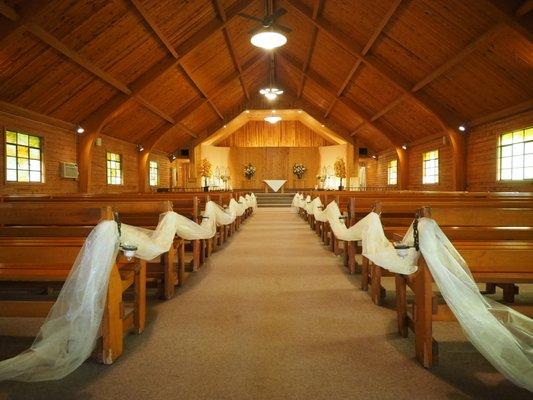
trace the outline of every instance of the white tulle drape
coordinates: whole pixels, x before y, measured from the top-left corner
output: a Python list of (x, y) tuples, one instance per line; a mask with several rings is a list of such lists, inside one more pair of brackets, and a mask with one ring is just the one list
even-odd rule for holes
[(217, 226), (230, 224), (249, 207), (256, 207), (255, 195), (254, 196), (241, 197), (239, 203), (232, 199), (226, 212), (214, 202), (207, 202), (200, 225), (172, 211), (162, 214), (155, 230), (144, 229), (121, 223), (122, 237), (119, 238), (117, 224), (113, 221), (101, 221), (89, 234), (63, 286), (58, 298), (42, 326), (38, 335), (30, 349), (12, 358), (0, 362), (0, 380), (39, 381), (61, 379), (79, 367), (91, 354), (95, 346), (104, 309), (110, 273), (115, 261), (119, 247), (119, 242), (136, 245), (136, 257), (146, 260), (151, 260), (159, 256), (170, 248), (176, 234), (186, 240), (211, 239), (216, 233)]
[[(421, 218), (418, 224), (420, 250), (444, 299), (456, 317), (468, 338), (496, 369), (517, 385), (533, 392), (533, 320), (504, 305), (483, 296), (473, 279), (466, 263), (433, 219)], [(419, 253), (411, 247), (405, 257), (400, 257), (393, 245), (386, 237), (378, 214), (372, 212), (348, 229), (340, 218), (341, 214), (336, 202), (331, 202), (323, 212), (316, 206), (322, 203), (314, 199), (314, 218), (321, 221), (325, 215), (335, 236), (340, 240), (351, 241), (362, 241), (362, 254), (376, 264), (395, 273), (410, 274), (416, 272)], [(402, 242), (411, 246), (414, 241), (413, 228), (411, 225)], [(309, 203), (302, 203), (302, 195), (296, 194), (293, 200), (293, 205), (299, 204), (304, 210)]]
[(54, 305), (34, 342), (30, 348), (16, 357), (0, 362), (0, 380), (38, 381), (58, 379), (62, 378), (78, 368), (91, 354), (95, 346), (104, 309), (110, 273), (118, 251), (118, 233), (117, 224), (113, 221), (103, 221), (94, 228), (87, 238)]

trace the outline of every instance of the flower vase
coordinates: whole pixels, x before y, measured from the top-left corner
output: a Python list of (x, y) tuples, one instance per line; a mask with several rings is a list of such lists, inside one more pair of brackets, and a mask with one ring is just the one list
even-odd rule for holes
[(345, 188), (342, 186), (342, 179), (344, 178), (340, 178), (340, 184), (338, 188), (339, 191), (341, 191)]

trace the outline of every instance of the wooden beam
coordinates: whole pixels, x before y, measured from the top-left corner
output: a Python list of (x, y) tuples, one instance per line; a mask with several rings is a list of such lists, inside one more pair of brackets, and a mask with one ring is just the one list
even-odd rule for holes
[[(225, 25), (222, 30), (229, 53), (235, 68), (239, 74), (239, 80), (245, 96), (248, 101), (250, 100), (250, 95), (244, 82), (242, 69), (236, 55), (234, 47), (229, 30)], [(223, 23), (227, 23), (227, 18), (226, 13), (222, 4), (220, 0), (213, 0), (214, 5)]]
[(515, 15), (520, 18), (521, 17), (522, 17), (533, 10), (533, 0), (527, 0), (515, 11)]
[[(306, 58), (304, 64), (303, 68), (304, 74), (302, 74), (299, 86), (297, 92), (297, 99), (301, 98), (303, 91), (306, 77), (305, 74), (309, 66), (314, 50), (317, 38), (318, 32), (318, 28), (315, 26), (312, 27), (311, 39)], [(313, 20), (316, 20), (320, 12), (321, 8), (321, 0), (315, 0), (312, 17)]]
[[(361, 55), (364, 57), (370, 50), (380, 35), (383, 31), (386, 25), (401, 4), (402, 0), (395, 0), (389, 8), (384, 16), (374, 31), (361, 52)], [(332, 110), (336, 102), (337, 98), (341, 97), (348, 86), (359, 67), (362, 63), (362, 59), (358, 58), (355, 63), (348, 75), (339, 89), (336, 96), (333, 100), (325, 113), (324, 118), (327, 118)]]
[[(180, 124), (182, 130), (191, 136), (196, 139), (200, 136), (191, 130), (183, 124), (181, 124), (181, 121), (203, 105), (208, 103), (208, 99), (205, 97), (200, 97), (187, 105), (180, 110), (174, 115), (172, 117), (176, 123), (172, 124), (166, 124), (154, 132), (149, 133), (147, 136), (142, 138), (142, 144), (149, 152), (157, 143), (169, 130), (173, 129)], [(238, 73), (236, 71), (235, 74), (223, 80), (218, 89), (210, 95), (215, 96), (223, 91), (225, 87), (233, 81), (237, 77)], [(244, 72), (252, 68), (265, 58), (265, 54), (261, 54), (251, 60), (242, 67)]]
[[(178, 65), (181, 61), (181, 59), (210, 37), (225, 25), (215, 20), (207, 24), (189, 39), (177, 48), (177, 53), (183, 57), (178, 59), (168, 57), (157, 63), (132, 83), (130, 85), (133, 94), (138, 94), (144, 89), (152, 84), (170, 69)], [(119, 94), (102, 106), (87, 118), (83, 123), (86, 124), (102, 126), (107, 120), (120, 112), (133, 97), (123, 96)], [(227, 13), (228, 16), (226, 24), (236, 17), (238, 13), (244, 10), (250, 3), (246, 0), (240, 0), (231, 7)], [(45, 0), (38, 0), (45, 3)]]
[(116, 89), (126, 94), (131, 94), (131, 90), (125, 85), (106, 72), (104, 71), (81, 55), (68, 47), (62, 42), (34, 23), (30, 23), (26, 25), (29, 32), (30, 32), (39, 39), (47, 44), (81, 67), (88, 71), (90, 73), (98, 77)]
[[(389, 132), (377, 126), (370, 120), (370, 116), (358, 105), (354, 102), (347, 98), (338, 98), (338, 101), (342, 103), (347, 107), (357, 114), (359, 118), (360, 118), (375, 129), (382, 133), (392, 144), (401, 146), (404, 143), (403, 138), (398, 132)], [(305, 75), (324, 90), (335, 96), (335, 90), (332, 84), (327, 81), (318, 74), (311, 70), (309, 70)], [(278, 55), (289, 64), (289, 65), (303, 73), (303, 72), (297, 61), (285, 52), (279, 50)]]
[(224, 116), (222, 114), (216, 106), (209, 97), (206, 92), (202, 90), (198, 84), (186, 70), (181, 63), (178, 68), (185, 78), (189, 84), (197, 93), (200, 98), (205, 98), (213, 110), (218, 115), (220, 119), (224, 120)]
[(457, 125), (457, 121), (461, 121), (463, 119), (450, 115), (450, 111), (446, 111), (444, 107), (433, 101), (430, 103), (427, 98), (424, 98), (415, 93), (410, 92), (410, 84), (389, 66), (382, 61), (375, 58), (363, 56), (353, 45), (353, 40), (330, 23), (322, 18), (317, 18), (317, 21), (313, 20), (306, 6), (302, 5), (298, 0), (285, 0), (288, 5), (306, 19), (315, 25), (318, 29), (329, 37), (336, 43), (357, 59), (362, 59), (364, 64), (385, 78), (406, 95), (430, 113), (434, 115), (444, 128), (452, 127)]
[(521, 113), (529, 111), (533, 111), (533, 100), (529, 99), (517, 104), (495, 112), (482, 116), (473, 119), (467, 124), (471, 128), (480, 125), (489, 123), (493, 122), (516, 115)]
[(54, 127), (55, 129), (59, 128), (73, 133), (75, 132), (75, 125), (69, 122), (65, 121), (36, 112), (13, 104), (0, 100), (0, 113), (3, 113), (15, 116), (21, 118), (39, 122), (39, 123), (48, 125)]
[(522, 23), (517, 16), (509, 6), (509, 2), (498, 0), (485, 0), (485, 4), (489, 6), (486, 11), (487, 14), (491, 15), (500, 22), (504, 23), (516, 33), (524, 38), (530, 42), (533, 42), (533, 33), (530, 26), (527, 26)]
[(463, 60), (482, 45), (486, 43), (493, 38), (501, 31), (504, 24), (498, 23), (470, 43), (460, 51), (450, 58), (443, 64), (434, 70), (424, 78), (415, 84), (411, 89), (412, 92), (416, 92), (429, 84)]
[(155, 21), (139, 0), (129, 0), (130, 2), (140, 15), (146, 22), (151, 29), (159, 40), (163, 45), (171, 54), (175, 59), (180, 58), (176, 50), (164, 33), (160, 29)]
[(0, 14), (4, 16), (12, 21), (17, 22), (20, 18), (20, 17), (16, 12), (16, 11), (9, 6), (3, 1), (0, 0)]

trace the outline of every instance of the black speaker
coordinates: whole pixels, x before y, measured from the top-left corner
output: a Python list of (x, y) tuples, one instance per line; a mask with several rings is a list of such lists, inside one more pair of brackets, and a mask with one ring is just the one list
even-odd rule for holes
[(368, 148), (363, 147), (359, 147), (359, 156), (367, 156), (368, 154)]
[(179, 153), (180, 158), (188, 158), (189, 156), (189, 149), (181, 149), (180, 148)]

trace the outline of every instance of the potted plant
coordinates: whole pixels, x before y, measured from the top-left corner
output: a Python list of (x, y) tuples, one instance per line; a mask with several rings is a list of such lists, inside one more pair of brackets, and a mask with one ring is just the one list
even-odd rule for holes
[(342, 184), (342, 179), (347, 177), (346, 176), (346, 167), (345, 162), (343, 158), (338, 158), (335, 162), (334, 164), (335, 176), (341, 179), (340, 180), (339, 190), (343, 190), (344, 188)]
[(208, 178), (212, 176), (212, 165), (208, 159), (205, 158), (201, 160), (201, 161), (199, 169), (199, 173), (204, 182), (203, 190), (206, 192), (209, 190), (208, 182)]
[(304, 174), (307, 169), (304, 165), (300, 163), (297, 163), (293, 165), (293, 173), (297, 178), (298, 179), (302, 179), (302, 178)]
[(251, 179), (254, 175), (256, 171), (256, 167), (253, 164), (249, 163), (244, 167), (244, 175), (247, 180), (251, 180)]

